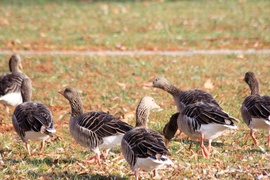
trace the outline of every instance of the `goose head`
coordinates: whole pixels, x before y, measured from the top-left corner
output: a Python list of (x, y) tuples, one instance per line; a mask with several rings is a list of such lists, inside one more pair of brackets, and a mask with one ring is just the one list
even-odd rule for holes
[(165, 144), (167, 145), (170, 141), (175, 135), (176, 132), (178, 128), (177, 121), (179, 113), (174, 113), (176, 114), (173, 114), (170, 118), (169, 122), (164, 126), (163, 130), (163, 134), (165, 138)]
[(147, 127), (148, 119), (150, 112), (150, 110), (156, 109), (160, 109), (160, 106), (156, 104), (155, 100), (151, 97), (147, 96), (143, 98), (142, 98), (138, 106), (137, 105), (136, 114), (136, 127), (141, 126)]
[(83, 109), (82, 102), (80, 96), (78, 92), (75, 88), (70, 87), (66, 87), (68, 88), (65, 88), (65, 90), (61, 91), (58, 92), (65, 97), (69, 102), (72, 110), (72, 116), (77, 116), (83, 114)]
[(144, 84), (144, 86), (148, 87), (152, 87), (159, 88), (164, 90), (168, 87), (172, 85), (171, 84), (166, 78), (162, 77), (159, 77), (155, 78), (149, 82)]
[(259, 87), (259, 83), (254, 73), (252, 72), (246, 72), (244, 79), (245, 82), (249, 85), (251, 92), (252, 96), (253, 94), (257, 94), (261, 93), (258, 91), (260, 91)]
[(20, 62), (22, 62), (21, 57), (17, 54), (13, 54), (15, 55), (12, 55), (9, 61), (9, 66), (10, 72), (14, 73), (17, 72), (21, 72), (22, 67), (22, 63)]

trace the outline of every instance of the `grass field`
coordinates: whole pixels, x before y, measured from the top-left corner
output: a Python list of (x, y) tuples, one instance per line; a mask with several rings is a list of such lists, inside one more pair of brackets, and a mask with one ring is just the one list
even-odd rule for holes
[[(42, 102), (49, 106), (53, 114), (56, 127), (57, 135), (46, 144), (44, 153), (40, 154), (36, 151), (39, 147), (39, 143), (30, 143), (35, 155), (29, 158), (22, 142), (18, 142), (18, 135), (14, 132), (11, 122), (11, 117), (6, 114), (2, 105), (1, 109), (0, 146), (5, 164), (1, 166), (0, 176), (4, 179), (77, 179), (89, 178), (96, 179), (104, 179), (116, 177), (116, 179), (132, 179), (133, 175), (127, 164), (119, 155), (119, 148), (113, 149), (110, 157), (103, 162), (103, 167), (82, 163), (83, 159), (92, 155), (88, 150), (75, 143), (68, 131), (68, 125), (70, 108), (68, 102), (57, 92), (68, 86), (76, 87), (81, 93), (85, 110), (99, 109), (110, 113), (133, 125), (136, 106), (141, 98), (146, 95), (154, 97), (156, 102), (165, 110), (151, 113), (149, 126), (161, 132), (165, 123), (176, 110), (172, 97), (161, 90), (141, 87), (143, 83), (156, 76), (164, 76), (183, 90), (197, 88), (206, 90), (212, 94), (226, 111), (240, 119), (239, 110), (242, 101), (249, 93), (248, 86), (242, 81), (245, 71), (255, 71), (261, 84), (262, 94), (268, 94), (270, 85), (268, 79), (270, 62), (269, 55), (252, 55), (239, 57), (234, 55), (226, 56), (199, 56), (177, 57), (153, 56), (125, 56), (121, 57), (83, 56), (46, 56), (23, 56), (24, 72), (33, 80), (33, 100)], [(190, 143), (184, 136), (182, 140), (174, 139), (169, 145), (175, 165), (159, 172), (166, 179), (252, 179), (264, 173), (270, 173), (269, 165), (269, 155), (261, 152), (258, 148), (253, 146), (251, 138), (245, 138), (248, 129), (242, 121), (238, 125), (238, 131), (229, 131), (213, 142), (213, 151), (210, 159), (203, 159), (198, 143), (194, 145), (192, 151), (187, 150)], [(267, 133), (259, 130), (256, 134), (261, 145), (269, 152), (267, 148)], [(8, 71), (7, 64), (8, 56), (0, 56), (1, 73)], [(141, 172), (141, 178), (146, 179), (151, 178), (150, 173)], [(205, 88), (205, 83), (210, 79), (213, 85), (212, 89)]]
[(213, 49), (248, 49), (253, 48), (255, 49), (270, 48), (270, 2), (266, 0), (243, 0), (199, 1), (195, 0), (187, 1), (143, 1), (115, 0), (111, 1), (69, 0), (58, 0), (54, 1), (36, 0), (38, 1), (30, 0), (21, 1), (15, 0), (2, 0), (0, 3), (0, 27), (0, 49), (6, 49), (15, 50), (19, 49), (32, 50), (88, 50), (116, 49), (119, 50), (139, 50), (143, 49), (154, 50)]
[[(152, 96), (164, 111), (150, 113), (149, 127), (161, 132), (165, 124), (176, 110), (173, 98), (167, 93), (157, 89), (143, 87), (142, 84), (157, 76), (164, 76), (182, 90), (198, 88), (210, 92), (227, 112), (240, 120), (237, 131), (229, 131), (214, 141), (210, 159), (204, 159), (197, 142), (191, 151), (187, 150), (191, 142), (184, 136), (180, 139), (174, 138), (169, 145), (174, 165), (165, 170), (159, 170), (164, 179), (267, 179), (270, 172), (269, 149), (267, 145), (267, 132), (258, 130), (255, 134), (260, 144), (266, 149), (267, 153), (262, 153), (258, 147), (254, 146), (250, 137), (245, 137), (249, 130), (240, 117), (240, 106), (245, 97), (249, 95), (249, 89), (243, 80), (246, 71), (253, 71), (260, 81), (261, 94), (269, 94), (270, 55), (231, 55), (160, 56), (155, 55), (135, 56), (38, 55), (22, 55), (24, 71), (33, 81), (33, 101), (39, 101), (47, 105), (52, 110), (57, 134), (47, 142), (43, 153), (38, 153), (39, 143), (31, 142), (33, 156), (29, 157), (23, 144), (19, 139), (13, 128), (10, 115), (6, 114), (4, 107), (0, 104), (0, 152), (3, 158), (4, 164), (0, 164), (0, 179), (134, 179), (133, 174), (124, 159), (119, 154), (119, 148), (113, 149), (107, 159), (102, 161), (102, 166), (85, 164), (82, 160), (93, 155), (89, 150), (78, 145), (71, 136), (68, 129), (68, 123), (70, 115), (70, 107), (67, 100), (57, 93), (69, 85), (77, 88), (81, 94), (85, 110), (103, 110), (133, 125), (135, 124), (135, 109), (140, 99), (145, 96)], [(0, 50), (69, 50), (177, 50), (210, 49), (270, 49), (270, 0), (240, 0), (200, 1), (196, 0), (184, 1), (148, 1), (116, 0), (107, 1), (73, 0), (23, 0), (2, 0), (0, 4)], [(8, 71), (8, 60), (11, 55), (0, 55), (0, 75)], [(141, 179), (152, 179), (152, 173), (140, 172)]]

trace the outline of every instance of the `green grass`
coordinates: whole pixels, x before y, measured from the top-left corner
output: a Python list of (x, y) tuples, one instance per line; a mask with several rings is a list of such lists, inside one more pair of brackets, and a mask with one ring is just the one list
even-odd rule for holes
[(270, 12), (270, 2), (265, 0), (241, 0), (237, 1), (233, 0), (209, 1), (119, 1), (89, 1), (85, 0), (77, 1), (73, 0), (53, 1), (37, 0), (39, 1), (27, 0), (23, 1), (13, 0), (5, 0), (0, 2), (0, 12), (2, 15), (0, 19), (0, 49), (19, 50), (17, 49), (30, 50), (98, 50), (102, 49), (135, 50), (141, 49), (154, 50), (211, 49), (227, 48), (230, 49), (246, 49), (250, 48), (261, 49), (270, 47), (270, 20), (269, 16)]
[[(68, 126), (70, 107), (67, 100), (57, 93), (67, 86), (72, 86), (80, 90), (85, 111), (96, 109), (107, 111), (133, 125), (136, 106), (143, 96), (152, 96), (164, 110), (159, 112), (151, 112), (150, 117), (149, 127), (161, 132), (165, 124), (176, 110), (172, 97), (168, 94), (159, 89), (145, 88), (140, 85), (157, 76), (164, 76), (177, 86), (184, 90), (197, 88), (206, 90), (212, 94), (226, 111), (241, 120), (239, 109), (243, 100), (249, 93), (248, 86), (244, 83), (243, 78), (246, 71), (253, 71), (260, 81), (262, 94), (269, 94), (269, 82), (268, 77), (270, 73), (269, 66), (270, 66), (269, 55), (247, 55), (243, 57), (232, 55), (171, 57), (163, 56), (123, 56), (119, 57), (95, 56), (36, 56), (24, 55), (23, 59), (24, 71), (33, 81), (33, 101), (39, 101), (45, 103), (53, 113), (57, 134), (47, 142), (42, 154), (38, 154), (39, 143), (31, 142), (31, 149), (34, 155), (29, 158), (22, 142), (17, 141), (18, 137), (11, 124), (11, 117), (6, 114), (4, 107), (0, 105), (0, 133), (0, 152), (2, 152), (5, 164), (1, 165), (0, 178), (7, 179), (105, 179), (111, 178), (122, 179), (132, 179), (133, 175), (124, 159), (119, 156), (119, 148), (113, 149), (108, 159), (102, 161), (103, 166), (85, 164), (82, 160), (94, 154), (82, 147), (75, 142), (69, 133)], [(261, 153), (258, 148), (252, 145), (251, 137), (245, 138), (249, 128), (241, 121), (238, 125), (238, 131), (229, 131), (214, 141), (211, 159), (204, 159), (197, 142), (193, 144), (192, 151), (187, 151), (191, 141), (184, 138), (180, 140), (174, 138), (169, 145), (175, 165), (159, 172), (165, 179), (211, 179), (215, 177), (219, 179), (253, 179), (264, 172), (270, 173), (269, 164), (269, 155)], [(258, 131), (255, 135), (262, 146), (269, 152), (267, 145), (267, 131)], [(0, 60), (0, 74), (8, 71), (7, 64), (8, 56), (1, 55)], [(213, 84), (213, 89), (205, 89), (204, 84), (209, 78)], [(140, 176), (144, 179), (152, 178), (152, 173), (141, 172)]]

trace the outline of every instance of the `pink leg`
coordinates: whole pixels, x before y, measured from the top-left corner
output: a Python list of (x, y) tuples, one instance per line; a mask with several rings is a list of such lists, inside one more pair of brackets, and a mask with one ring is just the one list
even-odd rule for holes
[(257, 140), (255, 138), (254, 134), (253, 129), (250, 129), (250, 136), (251, 136), (253, 140), (255, 145), (258, 145)]
[(179, 134), (179, 138), (180, 138), (183, 132), (180, 130)]
[[(253, 129), (250, 129), (250, 135), (252, 138), (254, 142), (254, 144), (258, 146), (261, 150), (261, 151), (265, 153), (265, 150), (259, 145), (258, 144), (257, 140), (255, 138), (254, 134)], [(268, 137), (268, 144), (269, 142), (269, 135)]]
[(45, 142), (46, 141), (41, 141), (41, 145), (39, 151), (42, 152)]
[(208, 150), (210, 153), (211, 149), (211, 145), (212, 139), (209, 139), (208, 144)]
[(268, 131), (268, 147), (270, 147), (270, 128)]
[(188, 149), (189, 149), (190, 152), (191, 149), (193, 144), (191, 140), (191, 143)]
[(85, 162), (90, 164), (97, 163), (99, 165), (101, 165), (100, 158), (100, 157), (99, 153), (96, 153), (95, 156), (91, 157), (86, 160), (85, 161)]
[(106, 149), (104, 153), (101, 154), (101, 158), (105, 158), (103, 159), (107, 158), (108, 154), (110, 149)]
[(25, 142), (25, 144), (27, 151), (29, 155), (30, 157), (31, 155), (30, 148), (30, 144), (29, 146), (28, 142)]
[(7, 114), (11, 113), (10, 112), (9, 107), (7, 106), (5, 106)]
[(201, 131), (200, 135), (201, 133), (200, 146), (201, 148), (204, 156), (205, 158), (209, 158), (209, 153), (207, 149), (205, 147), (203, 142), (204, 138), (204, 135)]
[(138, 170), (136, 170), (134, 171), (135, 179), (135, 180), (139, 180), (138, 175)]
[(157, 169), (153, 170), (153, 173), (155, 178), (159, 178), (160, 177), (157, 171)]

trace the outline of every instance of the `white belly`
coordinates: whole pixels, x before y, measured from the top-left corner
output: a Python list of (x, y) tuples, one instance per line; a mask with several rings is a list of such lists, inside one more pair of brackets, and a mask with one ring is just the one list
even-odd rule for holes
[(203, 132), (205, 136), (205, 139), (214, 139), (218, 137), (226, 130), (230, 128), (231, 129), (237, 129), (237, 126), (230, 126), (217, 124), (211, 123), (206, 125), (201, 125), (201, 129), (200, 127), (201, 132)]
[(155, 159), (149, 157), (147, 158), (137, 158), (137, 161), (134, 167), (134, 169), (136, 169), (140, 168), (147, 171), (151, 171), (156, 169), (160, 169), (164, 168), (165, 165), (173, 164), (171, 160), (167, 157), (165, 156), (161, 156), (163, 157), (167, 160), (164, 161)]
[(40, 132), (31, 131), (27, 131), (26, 133), (25, 131), (25, 138), (23, 139), (28, 140), (28, 139), (32, 140), (45, 140), (49, 138), (49, 135), (44, 134)]
[(124, 135), (125, 134), (118, 134), (120, 135), (111, 136), (103, 138), (103, 144), (102, 144), (98, 147), (101, 149), (109, 149), (114, 147), (119, 146), (121, 145), (121, 141)]
[(0, 102), (5, 105), (13, 106), (18, 105), (22, 103), (22, 98), (21, 93), (17, 92), (18, 93), (10, 93), (0, 97)]
[(251, 121), (249, 126), (250, 128), (259, 129), (269, 130), (270, 128), (270, 122), (265, 120), (261, 118), (252, 118), (252, 121)]

